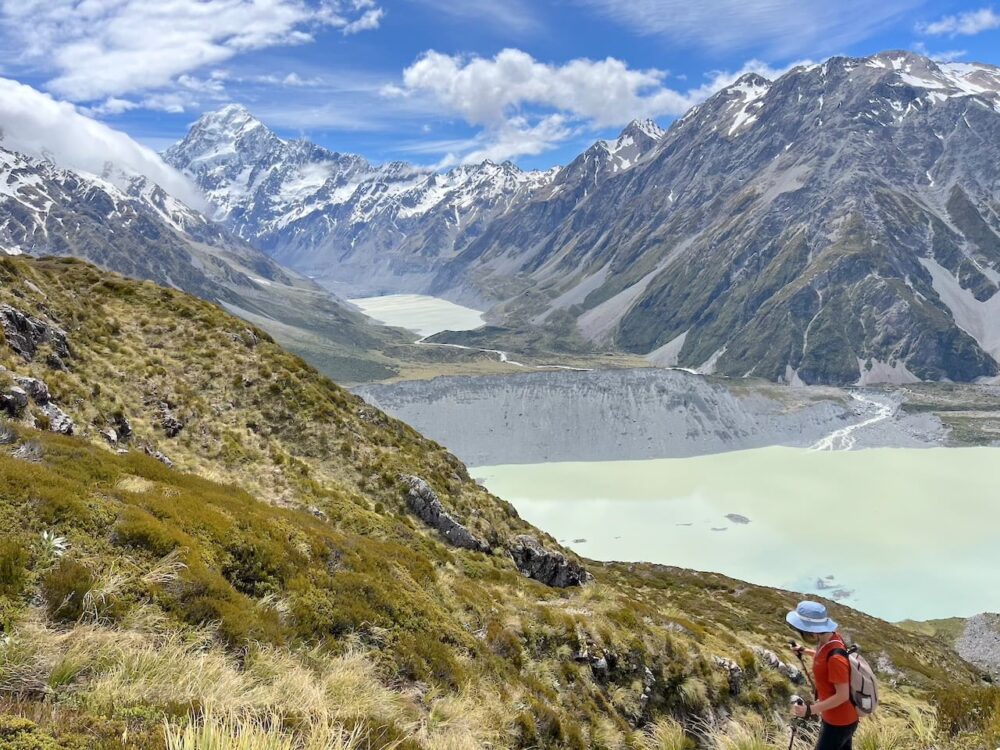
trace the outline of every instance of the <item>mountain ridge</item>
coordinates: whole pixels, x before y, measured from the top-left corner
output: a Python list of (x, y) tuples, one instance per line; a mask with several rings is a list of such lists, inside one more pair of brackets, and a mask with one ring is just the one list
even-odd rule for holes
[(473, 264), (480, 287), (502, 289), (501, 280), (515, 276), (531, 294), (496, 301), (510, 318), (540, 322), (555, 311), (569, 312), (578, 330), (593, 341), (651, 357), (657, 363), (740, 377), (751, 374), (783, 382), (846, 384), (884, 381), (969, 380), (998, 375), (991, 311), (996, 302), (1000, 221), (993, 207), (998, 184), (993, 162), (977, 155), (984, 141), (967, 121), (987, 135), (1000, 128), (1000, 72), (987, 65), (944, 66), (912, 54), (888, 53), (863, 59), (833, 58), (824, 64), (796, 68), (772, 83), (753, 75), (727, 87), (674, 123), (651, 157), (622, 176), (600, 183), (588, 197), (554, 222), (538, 224), (539, 206), (524, 203), (501, 217), (436, 280), (436, 290), (455, 285)]
[[(467, 225), (448, 219), (453, 206), (444, 200), (436, 230), (408, 233), (365, 214), (363, 241), (304, 225), (268, 250), (289, 263), (323, 275), (327, 285), (363, 283), (366, 293), (416, 291), (488, 308), (491, 321), (525, 333), (540, 327), (588, 339), (594, 347), (648, 356), (653, 363), (736, 377), (755, 375), (786, 383), (858, 384), (988, 380), (1000, 376), (1000, 331), (995, 322), (1000, 302), (1000, 219), (995, 159), (981, 158), (1000, 126), (1000, 70), (978, 63), (939, 63), (902, 50), (860, 58), (835, 57), (819, 64), (800, 66), (772, 81), (750, 72), (676, 120), (668, 130), (632, 124), (615, 142), (599, 141), (572, 162), (529, 185), (510, 190)], [(316, 223), (343, 221), (317, 210)], [(399, 202), (385, 216), (399, 216)]]

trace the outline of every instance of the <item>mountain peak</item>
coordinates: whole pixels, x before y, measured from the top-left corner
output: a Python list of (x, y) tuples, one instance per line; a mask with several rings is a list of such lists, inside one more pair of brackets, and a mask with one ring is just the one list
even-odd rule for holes
[(211, 130), (238, 134), (265, 127), (243, 104), (231, 103), (217, 110), (203, 114), (192, 128), (192, 132)]
[(736, 88), (747, 88), (751, 87), (756, 88), (765, 87), (769, 87), (773, 82), (756, 72), (748, 72), (739, 77), (736, 81), (727, 88), (731, 89)]
[(630, 136), (644, 136), (659, 141), (667, 132), (651, 119), (633, 119), (623, 130), (619, 138)]

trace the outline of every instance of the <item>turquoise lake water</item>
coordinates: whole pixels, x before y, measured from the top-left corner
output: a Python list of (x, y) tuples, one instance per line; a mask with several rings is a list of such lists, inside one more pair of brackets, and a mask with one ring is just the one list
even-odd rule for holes
[(597, 560), (646, 561), (716, 572), (760, 584), (823, 595), (889, 620), (966, 616), (1000, 609), (1000, 449), (886, 449), (839, 452), (770, 448), (683, 459), (476, 467), (471, 473), (493, 492), (514, 504), (522, 516), (582, 555)]

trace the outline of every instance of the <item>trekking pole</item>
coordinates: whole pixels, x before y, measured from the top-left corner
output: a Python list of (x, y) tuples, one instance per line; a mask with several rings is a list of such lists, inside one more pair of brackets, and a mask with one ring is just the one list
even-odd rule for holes
[[(793, 750), (798, 732), (799, 728), (798, 718), (793, 718), (791, 721), (791, 734), (789, 746), (789, 750)], [(794, 705), (804, 705), (803, 699), (798, 696), (792, 696), (791, 701)]]
[(803, 647), (794, 640), (789, 640), (789, 644), (793, 650), (802, 668), (802, 672), (813, 691), (814, 695), (817, 695), (816, 687), (802, 656), (803, 652)]

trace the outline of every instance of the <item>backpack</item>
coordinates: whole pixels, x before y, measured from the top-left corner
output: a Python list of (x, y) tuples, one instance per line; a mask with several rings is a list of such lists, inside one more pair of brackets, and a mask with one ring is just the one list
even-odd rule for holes
[(850, 666), (850, 699), (860, 716), (868, 716), (874, 713), (877, 708), (879, 700), (876, 680), (874, 672), (867, 660), (861, 655), (858, 646), (853, 646), (849, 649), (837, 648), (831, 650), (827, 656), (827, 662), (833, 655), (838, 654), (847, 658)]

